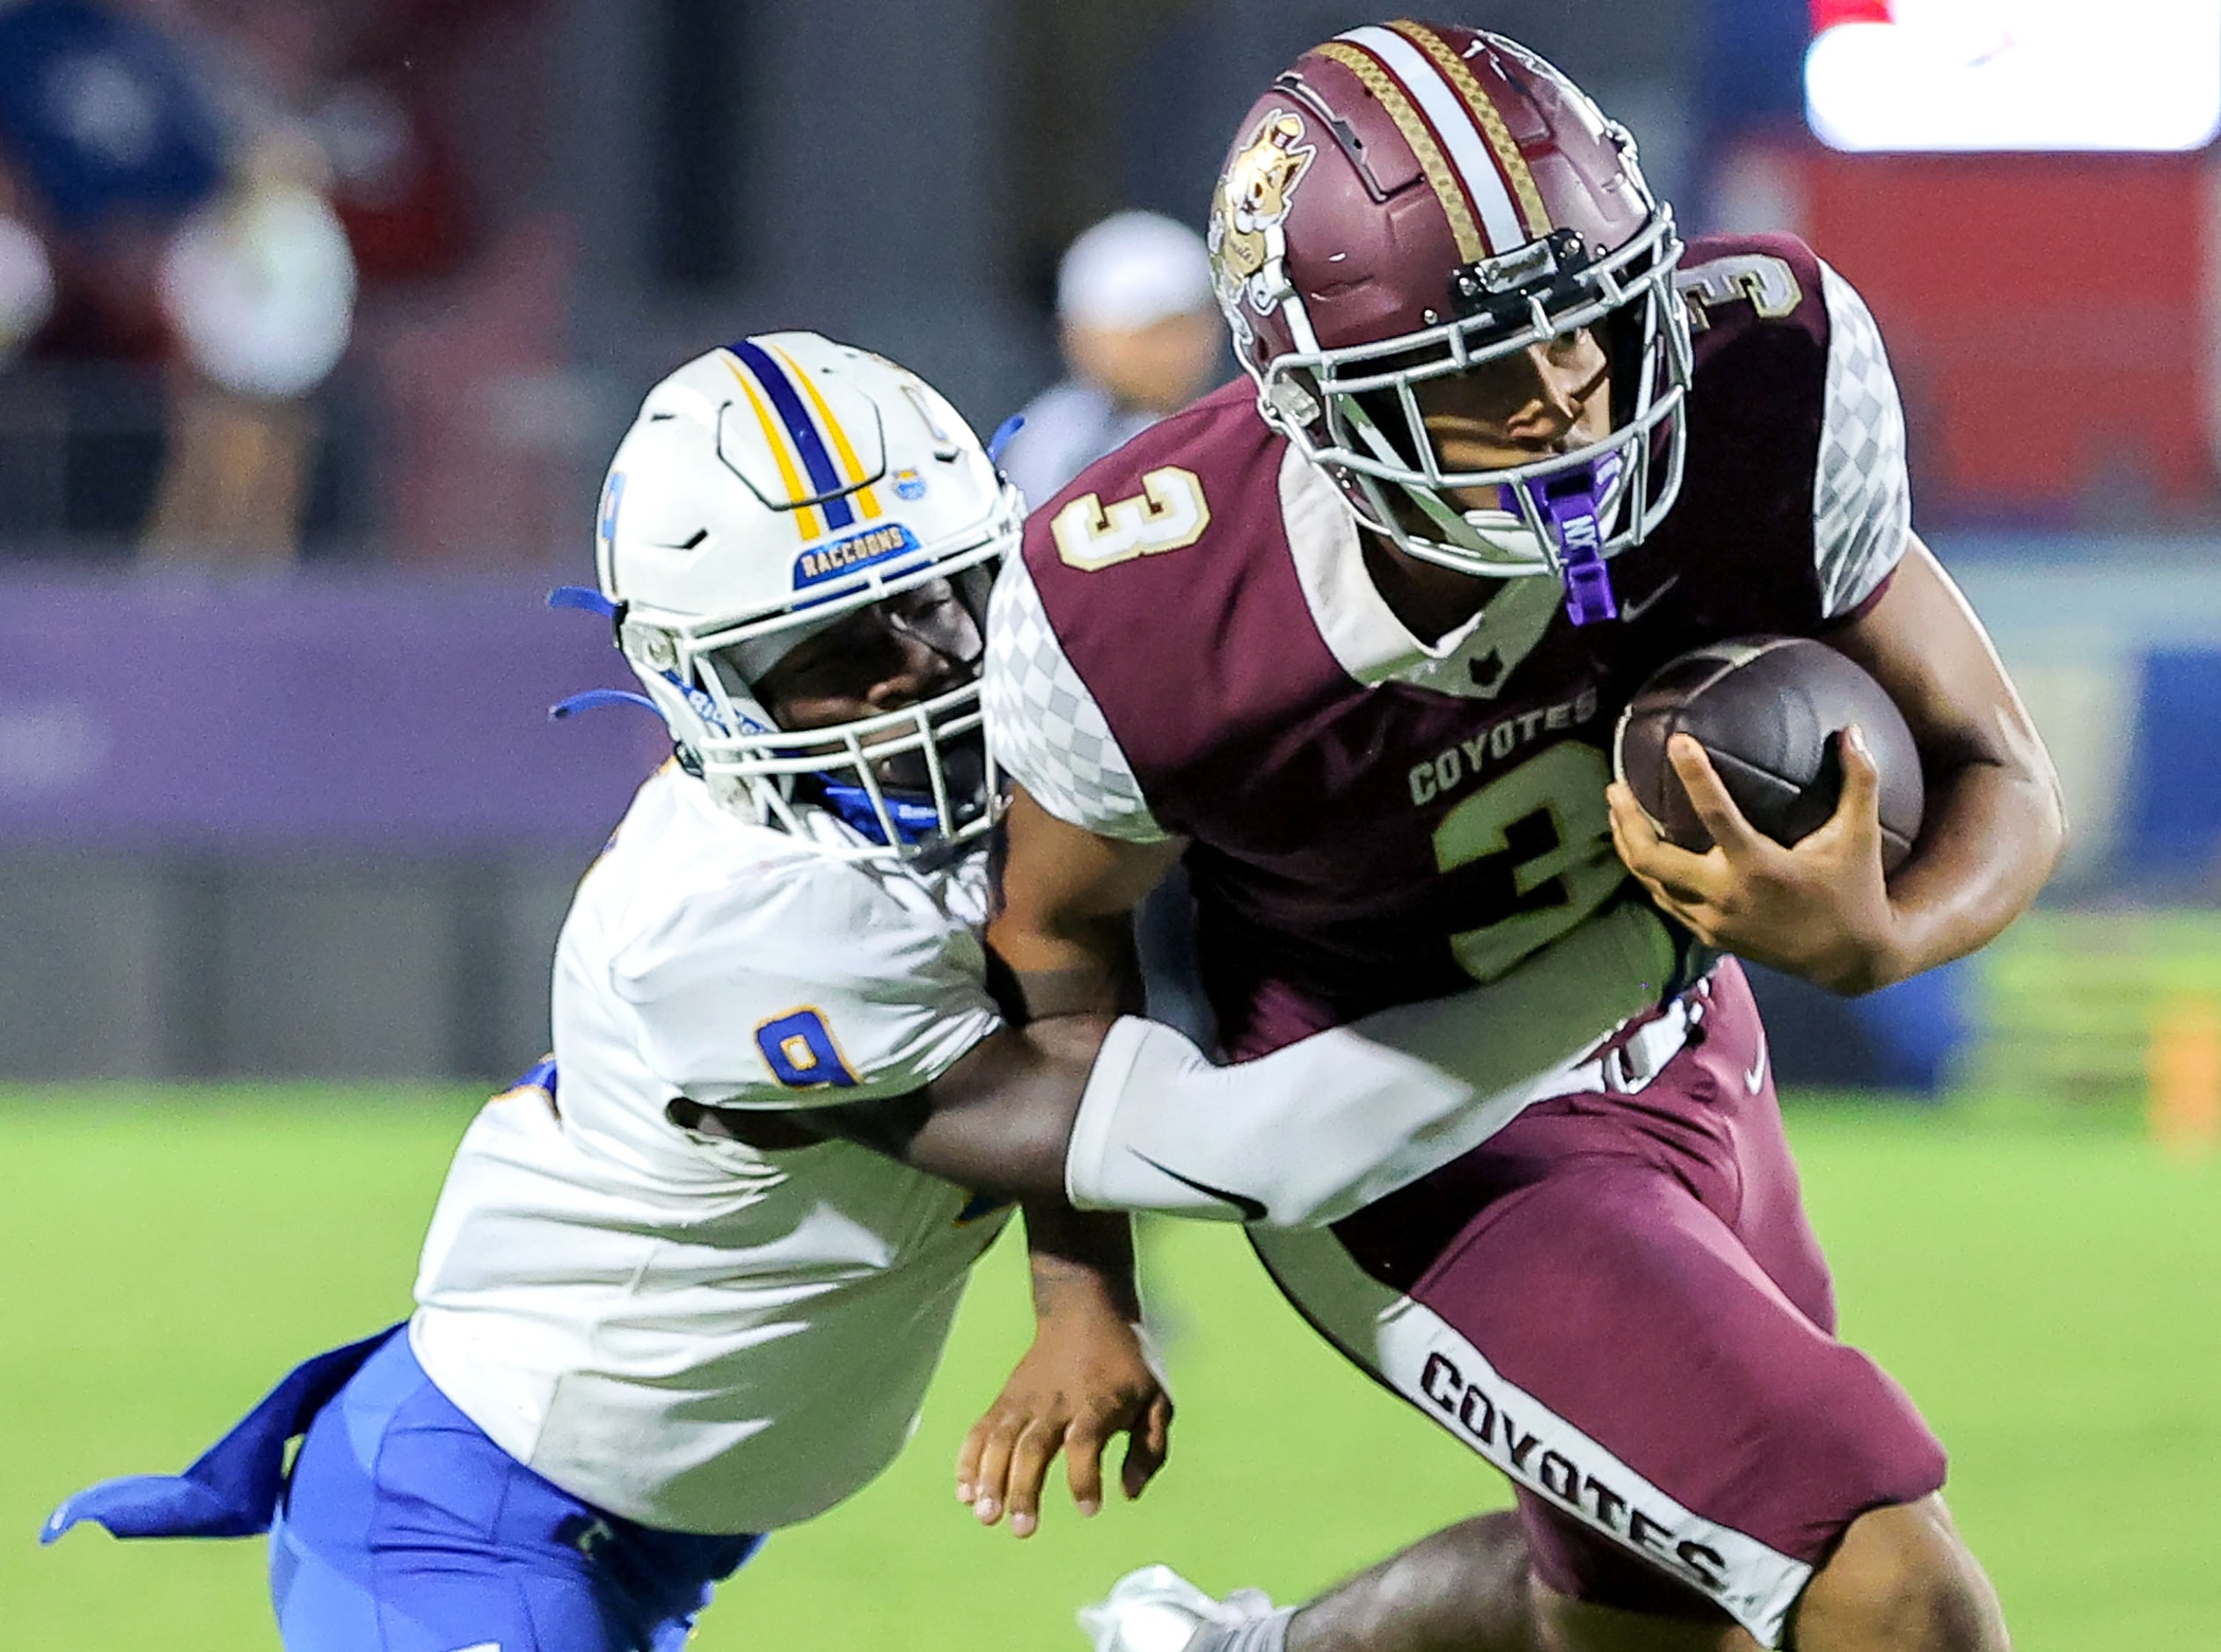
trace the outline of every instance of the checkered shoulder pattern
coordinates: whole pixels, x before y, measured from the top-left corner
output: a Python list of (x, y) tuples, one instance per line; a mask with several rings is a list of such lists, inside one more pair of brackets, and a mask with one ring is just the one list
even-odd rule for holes
[(1910, 515), (1905, 425), (1899, 397), (1877, 325), (1863, 300), (1850, 284), (1823, 262), (1821, 278), (1830, 326), (1823, 431), (1815, 481), (1815, 544), (1823, 611), (1830, 618), (1855, 610), (1894, 569), (1903, 552)]
[(1098, 703), (1066, 655), (1021, 554), (1007, 559), (990, 603), (983, 705), (990, 742), (997, 764), (1051, 815), (1105, 837), (1141, 844), (1162, 842), (1171, 836), (1158, 822)]

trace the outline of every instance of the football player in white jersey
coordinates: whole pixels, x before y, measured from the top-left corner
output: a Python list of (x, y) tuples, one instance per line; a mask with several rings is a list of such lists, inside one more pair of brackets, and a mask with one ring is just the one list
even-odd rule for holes
[[(744, 340), (690, 362), (654, 389), (611, 464), (598, 527), (599, 588), (558, 595), (605, 613), (678, 751), (644, 786), (579, 890), (556, 951), (552, 1058), (481, 1111), (459, 1147), (431, 1225), (408, 1326), (309, 1362), (186, 1476), (113, 1481), (70, 1500), (47, 1534), (90, 1517), (124, 1535), (239, 1535), (271, 1528), (273, 1601), (291, 1652), (662, 1652), (769, 1531), (817, 1516), (869, 1482), (909, 1438), (970, 1266), (998, 1233), (1010, 1207), (858, 1148), (780, 1131), (776, 1109), (915, 1093), (963, 1060), (992, 1069), (999, 1015), (983, 983), (988, 779), (976, 697), (985, 591), (1023, 508), (957, 413), (921, 380), (883, 360), (804, 333)], [(1031, 1530), (1041, 1480), (1060, 1447), (1083, 1511), (1100, 1502), (1102, 1448), (1126, 1433), (1125, 1491), (1136, 1495), (1165, 1456), (1171, 1405), (1137, 1339), (1127, 1219), (1028, 1203), (1038, 1334), (962, 1459), (980, 1517)], [(280, 1471), (286, 1442), (306, 1435), (289, 1477)], [(744, 1117), (772, 1109), (751, 1147)]]

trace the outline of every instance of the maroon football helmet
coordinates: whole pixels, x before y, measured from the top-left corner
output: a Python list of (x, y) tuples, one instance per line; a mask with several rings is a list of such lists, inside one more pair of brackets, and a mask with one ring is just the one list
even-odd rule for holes
[[(1473, 574), (1559, 576), (1576, 624), (1615, 615), (1605, 559), (1640, 541), (1665, 515), (1678, 491), (1686, 436), (1679, 410), (1691, 373), (1689, 321), (1671, 282), (1681, 248), (1669, 210), (1645, 186), (1630, 135), (1553, 67), (1502, 37), (1456, 26), (1402, 21), (1355, 29), (1302, 55), (1244, 118), (1215, 193), (1209, 236), (1217, 295), (1268, 421), (1337, 479), (1363, 522), (1414, 555)], [(1413, 387), (1587, 328), (1611, 361), (1612, 429), (1605, 439), (1508, 469), (1446, 471), (1426, 429)], [(1469, 510), (1445, 491), (1494, 486), (1498, 508)], [(1408, 498), (1425, 528), (1414, 533), (1394, 507)]]

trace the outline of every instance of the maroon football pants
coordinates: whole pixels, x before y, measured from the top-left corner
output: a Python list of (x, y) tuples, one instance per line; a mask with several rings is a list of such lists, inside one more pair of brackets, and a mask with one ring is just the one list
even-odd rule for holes
[(1742, 970), (1730, 961), (1699, 991), (1704, 1010), (1691, 1043), (1633, 1093), (1567, 1094), (1534, 1106), (1474, 1151), (1324, 1232), (1252, 1230), (1258, 1251), (1289, 1298), (1347, 1356), (1508, 1474), (1514, 1483), (1538, 1575), (1558, 1592), (1597, 1604), (1685, 1617), (1724, 1610), (1771, 1647), (1810, 1573), (1859, 1513), (1932, 1494), (1944, 1481), (1945, 1454), (1905, 1395), (1869, 1358), (1836, 1339), (1831, 1281), (1805, 1215), (1765, 1057), (1764, 1034)]

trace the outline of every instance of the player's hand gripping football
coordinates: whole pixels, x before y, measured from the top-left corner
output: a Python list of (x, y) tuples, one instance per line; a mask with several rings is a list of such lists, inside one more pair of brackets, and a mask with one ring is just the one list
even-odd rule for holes
[(1843, 993), (1864, 992), (1896, 978), (1892, 964), (1895, 917), (1885, 886), (1878, 806), (1879, 775), (1863, 737), (1854, 727), (1840, 738), (1843, 785), (1831, 817), (1793, 847), (1784, 847), (1752, 826), (1733, 800), (1699, 742), (1684, 733), (1671, 737), (1667, 755), (1714, 845), (1700, 854), (1664, 841), (1624, 782), (1608, 789), (1613, 840), (1619, 857), (1659, 906), (1706, 944)]
[(956, 1495), (984, 1525), (994, 1525), (1007, 1512), (1013, 1535), (1024, 1539), (1038, 1528), (1041, 1486), (1061, 1450), (1074, 1503), (1082, 1516), (1092, 1517), (1103, 1505), (1103, 1452), (1116, 1436), (1129, 1436), (1120, 1477), (1125, 1497), (1136, 1499), (1165, 1460), (1173, 1408), (1171, 1396), (1136, 1327), (1123, 1315), (1091, 1304), (1040, 1314), (1034, 1341), (988, 1412), (965, 1437), (956, 1468)]

